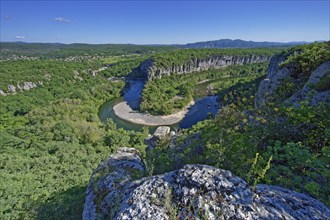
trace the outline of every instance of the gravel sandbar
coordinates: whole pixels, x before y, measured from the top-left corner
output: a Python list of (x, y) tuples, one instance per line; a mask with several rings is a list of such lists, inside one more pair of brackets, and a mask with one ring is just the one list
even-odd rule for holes
[(131, 108), (127, 103), (128, 102), (121, 102), (113, 106), (114, 114), (118, 117), (126, 121), (131, 122), (137, 124), (152, 126), (156, 126), (169, 125), (175, 124), (182, 120), (189, 110), (189, 108), (196, 102), (192, 101), (184, 108), (184, 109), (176, 113), (174, 113), (170, 115), (160, 116), (156, 116), (136, 111)]

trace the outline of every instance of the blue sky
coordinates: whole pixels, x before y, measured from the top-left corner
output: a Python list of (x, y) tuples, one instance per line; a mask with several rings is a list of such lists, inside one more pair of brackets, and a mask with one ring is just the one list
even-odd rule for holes
[(147, 44), (164, 44), (185, 43), (229, 38), (259, 41), (280, 41), (278, 42), (329, 40), (330, 33), (329, 0), (317, 1), (318, 0), (305, 1), (292, 0), (288, 1), (260, 1), (169, 1), (66, 1), (62, 0), (52, 1), (11, 1), (1, 0), (1, 41), (51, 42), (72, 43), (76, 42), (85, 43), (124, 43)]

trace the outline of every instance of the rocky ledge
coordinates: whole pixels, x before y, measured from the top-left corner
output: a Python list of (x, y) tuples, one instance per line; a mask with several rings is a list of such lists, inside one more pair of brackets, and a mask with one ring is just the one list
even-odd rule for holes
[(330, 219), (330, 209), (320, 202), (306, 195), (276, 186), (264, 185), (257, 185), (254, 190), (242, 179), (228, 171), (205, 165), (187, 165), (180, 169), (160, 175), (141, 178), (147, 173), (138, 150), (130, 148), (121, 148), (107, 160), (102, 163), (93, 173), (87, 188), (83, 219), (197, 219), (201, 218), (212, 219)]

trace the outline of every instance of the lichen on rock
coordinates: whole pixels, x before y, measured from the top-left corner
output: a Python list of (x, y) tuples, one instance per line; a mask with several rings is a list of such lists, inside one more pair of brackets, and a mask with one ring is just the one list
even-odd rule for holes
[(306, 195), (276, 186), (264, 185), (257, 185), (255, 189), (250, 187), (244, 180), (234, 175), (229, 171), (205, 165), (186, 165), (181, 169), (154, 176), (141, 178), (134, 174), (142, 174), (146, 171), (139, 153), (134, 148), (120, 148), (117, 152), (99, 166), (93, 173), (86, 192), (86, 198), (83, 219), (102, 219), (106, 218), (115, 219), (188, 219), (195, 218), (218, 219), (330, 219), (330, 210), (324, 204)]

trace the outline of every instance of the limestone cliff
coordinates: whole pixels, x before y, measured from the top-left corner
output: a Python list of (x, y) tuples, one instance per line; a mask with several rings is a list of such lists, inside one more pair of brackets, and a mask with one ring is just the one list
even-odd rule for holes
[(121, 148), (107, 160), (100, 165), (93, 173), (86, 192), (86, 199), (83, 214), (83, 219), (180, 219), (295, 219), (330, 219), (330, 210), (322, 203), (306, 195), (276, 186), (264, 185), (257, 185), (255, 189), (250, 188), (245, 181), (228, 171), (205, 165), (186, 165), (181, 169), (155, 176), (141, 178), (145, 173), (145, 167), (137, 150), (130, 148)]
[(148, 59), (143, 62), (139, 67), (137, 71), (141, 73), (145, 77), (149, 80), (156, 78), (160, 78), (164, 76), (170, 75), (174, 73), (177, 74), (184, 74), (202, 71), (212, 69), (218, 69), (226, 67), (232, 65), (240, 65), (252, 63), (260, 63), (269, 61), (270, 57), (266, 55), (241, 55), (243, 56), (235, 55), (221, 55), (217, 56), (212, 56), (207, 58), (199, 59), (192, 59), (182, 63), (181, 65), (177, 65), (173, 64), (167, 67), (160, 66), (152, 59)]

